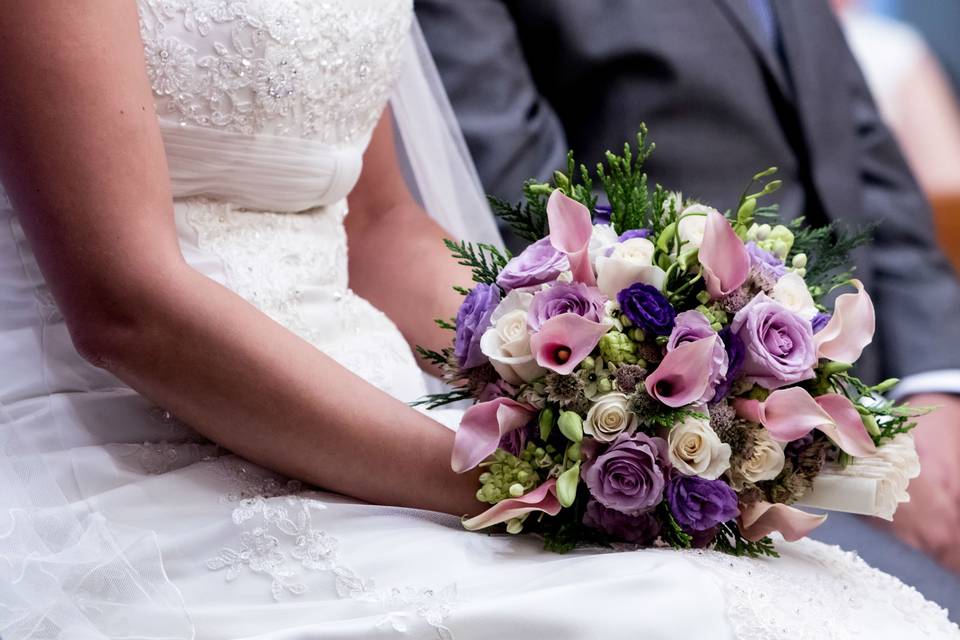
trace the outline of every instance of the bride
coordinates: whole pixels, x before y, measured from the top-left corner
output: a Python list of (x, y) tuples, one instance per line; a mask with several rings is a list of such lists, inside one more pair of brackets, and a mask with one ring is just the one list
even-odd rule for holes
[[(564, 556), (545, 553), (536, 539), (465, 533), (456, 516), (478, 513), (475, 476), (452, 473), (449, 458), (456, 415), (417, 412), (404, 404), (426, 390), (409, 345), (440, 346), (450, 338), (427, 319), (454, 315), (459, 299), (448, 284), (470, 282), (441, 245), (446, 231), (424, 214), (405, 185), (412, 174), (420, 200), (459, 234), (474, 185), (468, 170), (452, 185), (454, 144), (436, 144), (442, 109), (422, 99), (430, 80), (411, 52), (411, 0), (150, 0), (106, 3), (35, 0), (7, 5), (0, 14), (0, 179), (0, 386), (0, 636), (6, 639), (580, 638), (953, 638), (960, 634), (939, 609), (893, 578), (875, 571), (851, 554), (809, 541), (781, 545), (782, 559), (757, 561), (703, 552), (579, 550)], [(473, 239), (493, 239), (496, 233), (477, 208)]]

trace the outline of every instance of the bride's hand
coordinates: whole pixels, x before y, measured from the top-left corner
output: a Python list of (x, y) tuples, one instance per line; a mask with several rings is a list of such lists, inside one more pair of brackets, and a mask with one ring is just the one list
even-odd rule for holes
[(946, 567), (960, 573), (960, 399), (954, 396), (935, 394), (912, 396), (909, 402), (915, 406), (939, 406), (935, 412), (919, 418), (914, 434), (921, 465), (921, 475), (910, 483), (909, 490), (911, 501), (900, 506), (891, 525), (894, 533), (905, 542), (930, 554)]

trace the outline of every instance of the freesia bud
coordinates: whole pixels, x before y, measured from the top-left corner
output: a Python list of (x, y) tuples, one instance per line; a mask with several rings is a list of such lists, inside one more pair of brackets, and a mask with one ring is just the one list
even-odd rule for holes
[(558, 426), (562, 434), (568, 439), (573, 442), (580, 442), (583, 438), (583, 427), (582, 418), (576, 413), (572, 411), (563, 411), (558, 420)]
[(808, 262), (807, 255), (803, 253), (799, 253), (793, 257), (792, 262), (792, 266), (796, 269), (803, 269), (807, 266)]
[(506, 529), (509, 534), (515, 535), (521, 533), (523, 529), (523, 522), (518, 518), (509, 520), (507, 524)]

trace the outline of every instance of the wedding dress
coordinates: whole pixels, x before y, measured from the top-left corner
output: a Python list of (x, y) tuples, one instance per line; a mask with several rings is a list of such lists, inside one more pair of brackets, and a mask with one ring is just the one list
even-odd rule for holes
[[(780, 545), (781, 560), (738, 559), (711, 552), (579, 550), (566, 555), (548, 554), (534, 538), (467, 533), (453, 516), (373, 505), (308, 488), (231, 455), (75, 353), (67, 331), (8, 201), (0, 212), (0, 634), (4, 640), (122, 638), (126, 639), (505, 638), (671, 638), (768, 640), (776, 638), (957, 638), (960, 633), (943, 611), (897, 580), (869, 568), (856, 555), (810, 541)], [(282, 324), (377, 386), (406, 401), (425, 393), (424, 381), (404, 340), (389, 319), (348, 288), (344, 200), (359, 175), (363, 151), (399, 74), (412, 17), (412, 0), (139, 0), (146, 61), (170, 166), (177, 229), (184, 256), (195, 269), (227, 286)], [(456, 414), (436, 414), (455, 424)]]

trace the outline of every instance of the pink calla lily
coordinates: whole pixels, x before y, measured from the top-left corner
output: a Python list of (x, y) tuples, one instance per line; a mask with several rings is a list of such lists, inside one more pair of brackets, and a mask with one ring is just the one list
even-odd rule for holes
[(567, 255), (574, 280), (590, 285), (595, 285), (596, 281), (588, 251), (593, 229), (590, 212), (585, 206), (556, 189), (548, 199), (547, 211), (551, 245), (557, 250)]
[(712, 299), (717, 299), (738, 289), (747, 279), (750, 269), (750, 257), (744, 244), (738, 236), (725, 216), (716, 211), (711, 211), (707, 216), (705, 231), (698, 255), (707, 289)]
[(709, 383), (717, 336), (713, 335), (693, 342), (686, 342), (669, 351), (653, 373), (646, 378), (645, 386), (648, 393), (667, 406), (679, 407), (700, 401), (706, 393)]
[(580, 362), (589, 355), (600, 339), (609, 329), (608, 325), (592, 321), (573, 313), (564, 313), (553, 317), (543, 323), (539, 332), (532, 335), (530, 339), (531, 350), (540, 366), (563, 375), (571, 373)]
[(864, 348), (872, 342), (876, 324), (874, 307), (871, 298), (859, 280), (854, 279), (850, 282), (858, 292), (839, 295), (836, 301), (833, 315), (825, 327), (813, 336), (819, 357), (839, 362), (851, 364), (858, 360)]
[(533, 408), (504, 397), (499, 397), (489, 401), (476, 404), (467, 409), (463, 416), (454, 441), (451, 466), (455, 472), (461, 473), (474, 468), (496, 450), (502, 437), (507, 434), (528, 424), (536, 413)]
[(765, 401), (738, 399), (734, 401), (734, 407), (741, 418), (763, 425), (777, 441), (788, 442), (804, 437), (814, 429), (818, 429), (826, 435), (842, 450), (854, 456), (861, 457), (875, 453), (876, 447), (853, 404), (846, 398), (838, 394), (827, 394), (814, 398), (802, 388), (793, 387), (773, 391)]
[(739, 518), (740, 531), (747, 540), (755, 542), (775, 531), (780, 532), (787, 541), (793, 542), (805, 537), (827, 519), (827, 515), (818, 515), (807, 513), (784, 504), (775, 504), (761, 501), (748, 505), (741, 505), (741, 514)]
[(557, 515), (562, 508), (556, 494), (556, 479), (551, 479), (519, 498), (503, 500), (477, 516), (464, 520), (463, 525), (467, 530), (473, 531), (493, 526), (524, 515), (531, 512), (540, 511), (552, 516)]

